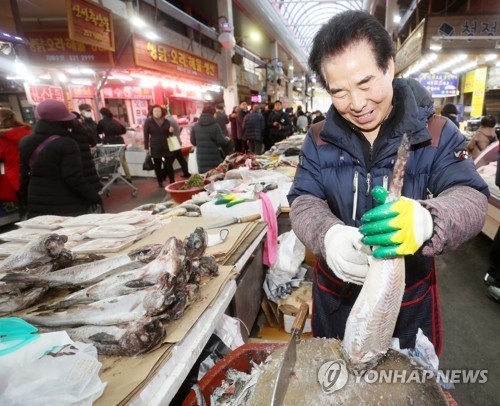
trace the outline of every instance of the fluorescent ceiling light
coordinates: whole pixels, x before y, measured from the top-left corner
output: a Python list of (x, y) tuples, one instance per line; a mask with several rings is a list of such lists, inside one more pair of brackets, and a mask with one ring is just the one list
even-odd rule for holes
[(138, 28), (142, 28), (146, 26), (146, 23), (140, 18), (136, 16), (135, 16), (131, 18), (131, 22), (134, 26)]
[(430, 45), (429, 49), (433, 51), (438, 51), (442, 50), (442, 42), (438, 41), (434, 41), (436, 42), (431, 42)]
[(159, 38), (159, 36), (155, 33), (151, 31), (149, 31), (145, 33), (145, 37), (151, 40), (158, 40)]
[(393, 18), (393, 22), (396, 24), (399, 24), (401, 21), (401, 16), (399, 14), (395, 14)]

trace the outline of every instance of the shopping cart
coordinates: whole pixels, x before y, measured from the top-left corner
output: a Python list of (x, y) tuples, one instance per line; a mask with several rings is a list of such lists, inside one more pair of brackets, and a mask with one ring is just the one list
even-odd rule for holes
[(105, 193), (109, 198), (110, 192), (109, 187), (116, 182), (118, 179), (122, 181), (132, 189), (131, 196), (136, 197), (138, 189), (125, 179), (118, 171), (120, 167), (120, 157), (125, 151), (125, 145), (98, 145), (94, 152), (94, 160), (97, 172), (100, 179), (106, 182), (102, 189), (99, 192), (100, 196)]

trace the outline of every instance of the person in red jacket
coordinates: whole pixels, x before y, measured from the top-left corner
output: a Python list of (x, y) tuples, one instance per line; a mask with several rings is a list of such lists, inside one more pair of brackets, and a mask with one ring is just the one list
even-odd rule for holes
[(31, 133), (31, 126), (26, 123), (20, 122), (13, 111), (7, 108), (0, 108), (0, 161), (4, 166), (3, 171), (0, 171), (0, 201), (9, 201), (18, 202), (17, 192), (19, 188), (20, 171), (19, 170), (19, 150), (18, 145), (21, 138)]

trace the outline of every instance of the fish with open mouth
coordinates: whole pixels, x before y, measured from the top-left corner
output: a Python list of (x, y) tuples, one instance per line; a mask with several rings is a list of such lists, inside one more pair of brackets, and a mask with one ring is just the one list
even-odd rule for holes
[(96, 347), (99, 354), (110, 356), (132, 356), (141, 354), (149, 351), (161, 343), (166, 334), (166, 331), (161, 322), (157, 319), (149, 317), (142, 317), (137, 320), (131, 322), (113, 326), (105, 326), (87, 325), (79, 327), (64, 329), (73, 340), (92, 344)]
[(21, 249), (19, 252), (12, 254), (0, 262), (0, 278), (3, 273), (26, 269), (27, 268), (33, 268), (51, 261), (60, 255), (68, 239), (66, 235), (50, 234), (44, 234), (31, 242)]
[(187, 256), (191, 258), (195, 258), (200, 257), (203, 255), (208, 244), (208, 237), (207, 233), (205, 229), (201, 227), (196, 227), (193, 233), (187, 236), (184, 240), (184, 244), (186, 251)]

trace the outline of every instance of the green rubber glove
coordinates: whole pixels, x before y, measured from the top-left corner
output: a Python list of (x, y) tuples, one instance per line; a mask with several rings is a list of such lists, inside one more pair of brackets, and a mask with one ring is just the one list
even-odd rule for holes
[[(399, 200), (383, 204), (365, 213), (361, 219), (363, 223), (359, 230), (364, 236), (362, 242), (367, 245), (374, 246), (378, 246), (373, 252), (374, 258), (388, 258), (414, 254), (422, 245), (426, 241), (431, 238), (433, 231), (433, 221), (430, 212), (415, 200), (402, 197)], [(388, 192), (379, 185), (372, 190), (372, 195), (377, 202), (384, 203), (388, 194)]]

